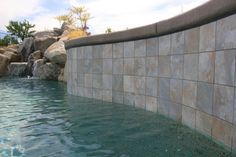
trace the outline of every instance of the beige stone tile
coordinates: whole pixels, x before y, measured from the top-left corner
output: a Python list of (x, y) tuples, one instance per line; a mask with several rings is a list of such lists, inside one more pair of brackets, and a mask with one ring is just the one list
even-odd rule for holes
[(157, 112), (157, 98), (155, 97), (146, 96), (146, 110), (153, 112)]
[(184, 52), (184, 32), (178, 32), (171, 35), (171, 54), (183, 54)]
[(171, 39), (170, 35), (165, 35), (167, 36), (163, 36), (159, 37), (159, 55), (169, 55), (171, 50)]
[(216, 22), (212, 22), (212, 23), (207, 24), (200, 27), (200, 52), (210, 51), (214, 51), (215, 49), (216, 32)]
[(196, 110), (190, 107), (188, 107), (184, 105), (182, 107), (182, 122), (183, 124), (188, 126), (189, 127), (193, 129), (195, 129), (196, 123), (195, 125), (196, 119)]
[(124, 44), (122, 43), (114, 43), (113, 46), (113, 58), (122, 58), (124, 55)]
[(232, 123), (233, 123), (233, 119), (234, 101), (234, 88), (232, 87), (216, 85), (214, 87), (214, 101), (213, 110), (213, 114), (219, 118), (229, 122)]
[(228, 146), (231, 147), (232, 141), (232, 130), (233, 132), (232, 124), (231, 124), (227, 122), (217, 118), (213, 118), (212, 132), (212, 136), (216, 139)]
[(214, 79), (214, 73), (215, 57), (215, 52), (212, 52), (208, 53), (200, 53), (199, 55), (199, 59), (198, 76), (198, 80), (201, 81), (207, 82), (209, 83), (213, 83)]
[(134, 45), (135, 57), (145, 57), (146, 55), (146, 40), (136, 40), (135, 42), (134, 40)]
[(216, 49), (218, 50), (229, 49), (236, 48), (236, 15), (232, 15), (230, 16), (217, 21), (217, 25), (216, 36), (217, 36), (216, 41)]
[(135, 107), (145, 109), (145, 95), (135, 95)]
[(196, 108), (197, 98), (197, 82), (183, 80), (183, 104), (186, 106), (193, 107), (191, 108)]
[(185, 31), (185, 53), (194, 53), (199, 52), (199, 37), (200, 33), (199, 31), (199, 27), (194, 28), (190, 29), (189, 29)]
[(210, 115), (200, 111), (197, 111), (196, 114), (196, 129), (206, 135), (211, 136), (212, 124), (212, 118), (214, 118)]

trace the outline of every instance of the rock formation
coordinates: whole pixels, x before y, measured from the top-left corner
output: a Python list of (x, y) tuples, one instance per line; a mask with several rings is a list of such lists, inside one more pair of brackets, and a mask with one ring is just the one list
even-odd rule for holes
[(51, 31), (44, 31), (35, 33), (33, 37), (25, 38), (21, 44), (17, 45), (11, 45), (7, 47), (0, 48), (0, 76), (8, 75), (13, 76), (20, 76), (18, 77), (25, 76), (23, 77), (30, 76), (37, 77), (41, 79), (55, 80), (62, 81), (66, 82), (67, 78), (66, 52), (64, 44), (65, 41), (75, 38), (86, 36), (86, 33), (72, 25), (69, 25), (64, 23), (61, 28), (55, 28)]
[(45, 51), (44, 56), (46, 58), (51, 62), (57, 64), (58, 64), (64, 67), (65, 66), (66, 58), (66, 52), (64, 44), (64, 42), (60, 41), (57, 42), (53, 44)]
[(25, 38), (22, 44), (19, 45), (19, 47), (18, 52), (22, 55), (22, 59), (24, 62), (27, 61), (28, 58), (31, 53), (33, 52), (34, 48), (33, 46), (34, 40), (31, 36), (30, 38)]
[(0, 54), (0, 76), (4, 76), (7, 72), (9, 63), (10, 62), (7, 56), (6, 56), (2, 54)]

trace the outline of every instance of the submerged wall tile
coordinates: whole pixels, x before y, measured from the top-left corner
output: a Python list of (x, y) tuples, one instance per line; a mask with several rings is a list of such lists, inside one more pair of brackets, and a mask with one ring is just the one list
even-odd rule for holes
[(168, 104), (170, 105), (169, 108), (169, 117), (179, 122), (181, 122), (182, 118), (182, 105), (177, 103), (171, 102)]
[(199, 111), (197, 111), (196, 114), (196, 129), (206, 135), (211, 136), (212, 126), (212, 116), (209, 115), (203, 112)]
[(190, 107), (184, 106), (183, 104), (182, 109), (182, 123), (186, 125), (191, 128), (195, 129), (196, 123), (195, 125), (196, 119), (196, 110)]
[(124, 95), (124, 104), (131, 105), (129, 106), (134, 106), (135, 104), (135, 95), (136, 94), (132, 93), (125, 92)]
[(157, 112), (157, 98), (155, 97), (146, 96), (146, 110), (153, 112)]
[(145, 109), (145, 95), (140, 95), (136, 94), (135, 97), (135, 107), (136, 107), (140, 108)]
[(124, 98), (124, 93), (122, 92), (113, 91), (112, 94), (112, 100), (113, 102), (123, 104)]
[(219, 119), (215, 118), (213, 118), (213, 121), (212, 136), (216, 139), (230, 147), (231, 147), (232, 141), (232, 125), (229, 123)]

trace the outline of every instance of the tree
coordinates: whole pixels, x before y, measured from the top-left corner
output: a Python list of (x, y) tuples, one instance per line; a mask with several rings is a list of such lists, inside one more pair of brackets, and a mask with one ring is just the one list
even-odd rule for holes
[(112, 33), (112, 29), (109, 27), (108, 27), (105, 32), (106, 33)]
[(14, 21), (10, 21), (8, 25), (9, 26), (6, 26), (7, 29), (10, 34), (10, 35), (15, 36), (19, 38), (20, 38), (23, 42), (24, 38), (31, 37), (35, 31), (30, 29), (35, 28), (35, 25), (34, 24), (30, 24), (27, 20), (22, 21), (24, 22)]
[(64, 22), (68, 24), (74, 24), (75, 22), (74, 17), (73, 19), (72, 15), (68, 14), (64, 14), (66, 15), (61, 15), (54, 18), (58, 20), (60, 24), (64, 23)]
[(91, 15), (90, 14), (86, 8), (82, 6), (78, 6), (80, 7), (73, 7), (69, 9), (72, 16), (74, 16), (74, 18), (80, 22), (80, 26), (79, 27), (83, 30), (87, 32), (87, 29), (89, 29), (87, 25), (88, 20), (91, 19)]

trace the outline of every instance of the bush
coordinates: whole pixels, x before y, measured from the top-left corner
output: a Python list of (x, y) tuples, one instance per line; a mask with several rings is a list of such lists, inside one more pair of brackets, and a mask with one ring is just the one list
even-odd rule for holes
[(19, 38), (20, 38), (23, 42), (24, 38), (31, 37), (35, 31), (34, 30), (30, 30), (36, 26), (31, 24), (26, 20), (22, 21), (24, 22), (14, 21), (10, 21), (8, 26), (6, 26), (7, 29), (9, 33), (13, 36), (15, 36)]
[(0, 39), (0, 46), (7, 46), (11, 44), (18, 44), (18, 42), (16, 38), (17, 37), (9, 36), (11, 35), (7, 35), (2, 39)]

